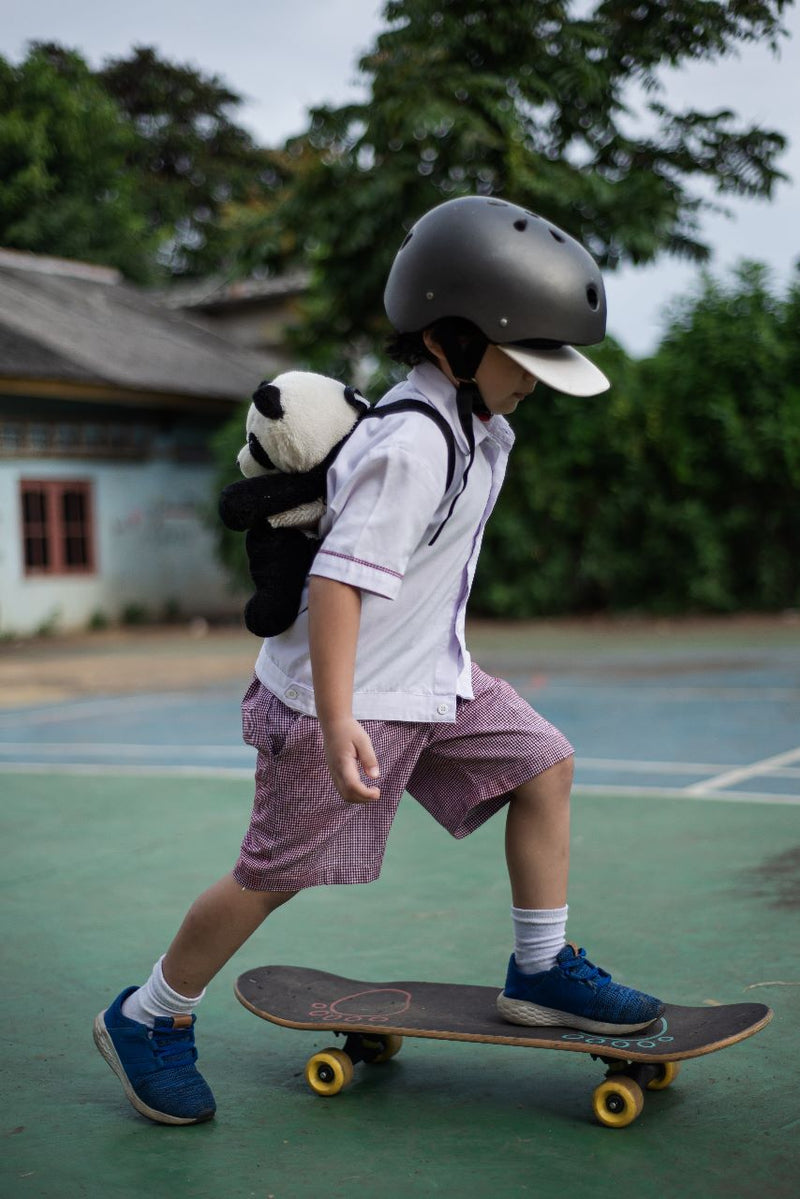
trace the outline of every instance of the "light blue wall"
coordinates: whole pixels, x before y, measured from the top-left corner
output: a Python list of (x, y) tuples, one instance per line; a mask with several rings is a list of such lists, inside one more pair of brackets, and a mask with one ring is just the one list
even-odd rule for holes
[[(215, 616), (234, 613), (241, 608), (241, 597), (232, 597), (214, 555), (212, 535), (202, 515), (214, 501), (212, 466), (185, 464), (158, 458), (144, 462), (103, 462), (67, 460), (13, 459), (0, 461), (0, 633), (30, 633), (54, 620), (59, 629), (83, 628), (95, 611), (115, 620), (127, 604), (142, 604), (154, 615), (160, 615), (167, 603), (177, 603), (186, 616)], [(20, 479), (90, 479), (93, 492), (96, 573), (89, 576), (25, 576), (21, 532)]]

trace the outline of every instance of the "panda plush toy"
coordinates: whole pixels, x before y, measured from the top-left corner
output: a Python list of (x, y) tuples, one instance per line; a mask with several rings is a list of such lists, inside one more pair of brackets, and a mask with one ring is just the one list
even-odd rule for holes
[(237, 456), (238, 465), (245, 478), (223, 489), (218, 510), (224, 524), (235, 531), (247, 531), (246, 544), (251, 576), (256, 589), (245, 608), (245, 624), (249, 630), (260, 637), (272, 637), (286, 630), (297, 618), (305, 581), (319, 543), (318, 523), (325, 510), (326, 474), (340, 447), (369, 405), (356, 390), (327, 377), (308, 372), (292, 371), (260, 384), (253, 396), (246, 420), (247, 441)]

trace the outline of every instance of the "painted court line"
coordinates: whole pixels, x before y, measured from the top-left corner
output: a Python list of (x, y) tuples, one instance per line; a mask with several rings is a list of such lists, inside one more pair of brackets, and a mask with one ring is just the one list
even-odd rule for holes
[(25, 728), (45, 724), (67, 723), (79, 719), (125, 715), (174, 707), (187, 701), (193, 705), (219, 701), (220, 696), (240, 695), (241, 689), (220, 686), (188, 692), (163, 692), (144, 695), (123, 695), (111, 696), (101, 699), (72, 700), (46, 707), (29, 709), (18, 708), (0, 712), (0, 728)]
[(19, 774), (123, 777), (167, 777), (237, 779), (253, 780), (256, 763), (249, 769), (234, 767), (176, 765), (114, 765), (98, 763), (60, 763), (56, 765), (40, 762), (0, 762), (0, 774)]
[(251, 758), (256, 751), (248, 745), (232, 742), (226, 745), (193, 744), (189, 745), (121, 743), (116, 744), (107, 742), (89, 743), (65, 742), (0, 742), (0, 755), (36, 753), (49, 757), (56, 757), (60, 754), (72, 756), (79, 754), (95, 755), (100, 754), (137, 758), (157, 758), (164, 755), (180, 756), (188, 760), (199, 757), (215, 758), (235, 756)]
[(800, 806), (800, 795), (787, 795), (776, 793), (750, 792), (708, 791), (700, 789), (638, 786), (634, 785), (602, 784), (578, 784), (573, 785), (573, 795), (603, 795), (611, 797), (618, 795), (627, 795), (648, 798), (662, 798), (706, 802), (726, 802), (789, 806)]
[(654, 761), (643, 761), (627, 759), (604, 759), (579, 756), (575, 758), (577, 767), (601, 770), (617, 771), (629, 773), (688, 774), (698, 774), (717, 773), (731, 769), (729, 765)]
[[(118, 765), (79, 763), (55, 765), (41, 762), (0, 762), (0, 774), (53, 775), (115, 777), (175, 777), (201, 779), (240, 780), (253, 781), (254, 768), (191, 765)], [(662, 798), (695, 801), (729, 802), (789, 806), (800, 806), (800, 795), (788, 795), (759, 792), (732, 792), (713, 790), (610, 784), (579, 784), (572, 789), (575, 795), (635, 796), (643, 798)]]
[(693, 794), (726, 788), (753, 777), (769, 774), (774, 770), (789, 766), (793, 762), (800, 761), (800, 747), (790, 751), (741, 767), (724, 772), (702, 782), (693, 784), (686, 788), (687, 794)]

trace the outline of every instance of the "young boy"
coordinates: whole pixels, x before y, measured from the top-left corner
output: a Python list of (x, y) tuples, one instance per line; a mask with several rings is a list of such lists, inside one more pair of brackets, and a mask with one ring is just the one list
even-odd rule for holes
[(418, 220), (396, 255), (385, 293), (386, 312), (397, 333), (389, 351), (414, 369), (384, 400), (421, 399), (449, 423), (455, 444), (457, 465), (448, 486), (448, 446), (437, 423), (414, 411), (361, 421), (330, 469), (323, 540), (310, 574), (307, 606), (287, 633), (264, 642), (243, 707), (244, 740), (258, 748), (255, 806), (236, 867), (195, 901), (173, 942), (143, 987), (126, 989), (95, 1021), (95, 1040), (138, 1111), (159, 1123), (184, 1124), (209, 1119), (216, 1109), (211, 1091), (195, 1067), (194, 1009), (211, 979), (270, 913), (304, 887), (372, 881), (377, 877), (394, 812), (406, 789), (454, 837), (464, 837), (505, 806), (507, 866), (511, 884), (514, 949), (498, 1007), (505, 1020), (526, 1025), (554, 1024), (620, 1035), (644, 1028), (664, 1010), (659, 1000), (617, 984), (565, 938), (572, 747), (505, 682), (487, 676), (472, 662), (465, 643), (465, 611), (484, 529), (503, 479), (513, 435), (505, 419), (540, 380), (572, 396), (605, 391), (609, 381), (572, 346), (598, 343), (605, 333), (605, 296), (598, 268), (582, 246), (545, 220), (502, 200), (470, 197), (444, 203)]

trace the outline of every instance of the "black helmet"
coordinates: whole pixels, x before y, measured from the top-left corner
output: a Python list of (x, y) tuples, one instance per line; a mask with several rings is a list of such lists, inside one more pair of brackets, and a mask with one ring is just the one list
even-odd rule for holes
[(444, 202), (421, 217), (408, 233), (392, 264), (384, 295), (386, 314), (397, 332), (419, 332), (444, 317), (458, 317), (473, 323), (490, 341), (548, 385), (569, 394), (592, 395), (610, 386), (604, 374), (571, 346), (600, 343), (606, 331), (606, 302), (602, 277), (596, 263), (580, 243), (542, 217), (499, 198), (472, 196)]

